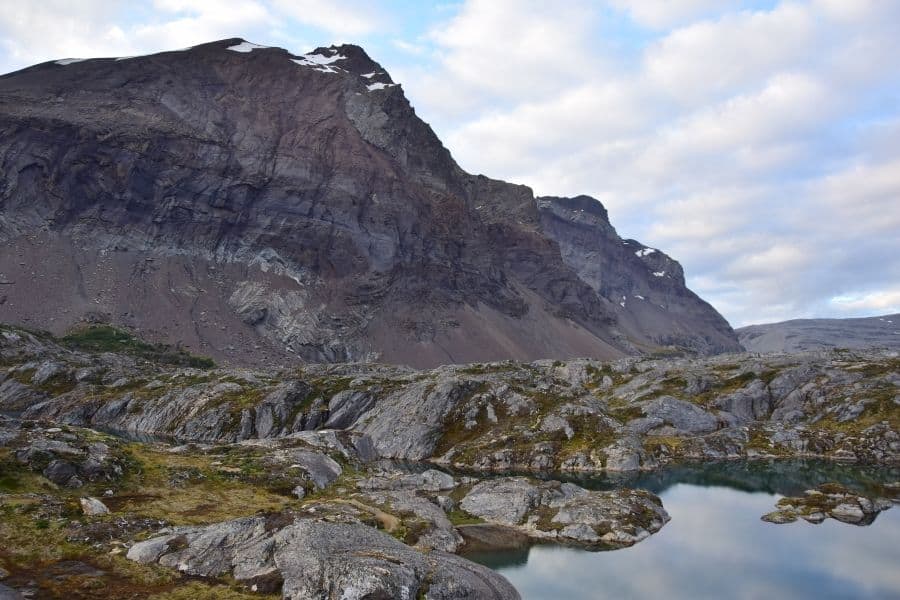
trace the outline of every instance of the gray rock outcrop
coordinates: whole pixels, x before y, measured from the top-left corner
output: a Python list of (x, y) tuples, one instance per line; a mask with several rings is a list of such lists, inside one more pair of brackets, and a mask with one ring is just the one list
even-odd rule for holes
[(129, 559), (144, 563), (156, 562), (193, 576), (216, 577), (230, 574), (237, 581), (256, 591), (272, 593), (280, 590), (286, 600), (341, 598), (414, 598), (420, 595), (438, 599), (518, 599), (519, 595), (505, 579), (491, 570), (456, 556), (435, 550), (424, 554), (371, 527), (356, 523), (336, 523), (279, 515), (250, 517), (204, 527), (178, 528), (168, 534), (135, 544), (127, 553)]
[(670, 519), (658, 498), (649, 492), (626, 489), (607, 491), (590, 491), (570, 483), (540, 482), (523, 477), (503, 478), (486, 479), (476, 484), (460, 502), (460, 508), (492, 524), (510, 527), (532, 538), (551, 539), (564, 543), (592, 546), (621, 547), (633, 545), (659, 530)]

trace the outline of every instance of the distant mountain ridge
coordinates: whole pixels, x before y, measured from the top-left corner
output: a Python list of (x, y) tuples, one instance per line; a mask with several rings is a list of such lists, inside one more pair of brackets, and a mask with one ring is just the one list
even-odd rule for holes
[(86, 320), (133, 329), (152, 341), (177, 344), (227, 362), (252, 364), (373, 360), (421, 366), (488, 360), (588, 357), (603, 358), (674, 349), (704, 354), (740, 350), (734, 331), (720, 314), (685, 287), (681, 265), (660, 251), (618, 237), (600, 203), (591, 198), (535, 198), (530, 188), (465, 173), (410, 105), (398, 84), (357, 45), (332, 46), (301, 55), (232, 39), (140, 57), (51, 61), (0, 77), (0, 156), (5, 180), (0, 190), (0, 298), (1, 320), (61, 332)]
[(798, 352), (836, 348), (856, 349), (883, 348), (900, 350), (900, 313), (873, 317), (836, 319), (798, 319), (781, 322), (748, 326), (736, 330), (740, 341), (746, 350), (753, 352)]

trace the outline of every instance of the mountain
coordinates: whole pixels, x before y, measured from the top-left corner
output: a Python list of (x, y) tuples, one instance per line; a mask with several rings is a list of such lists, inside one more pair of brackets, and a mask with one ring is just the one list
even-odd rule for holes
[(876, 317), (836, 319), (801, 319), (743, 327), (736, 330), (740, 341), (746, 350), (753, 352), (798, 352), (836, 348), (855, 349), (883, 348), (900, 350), (900, 313)]
[(301, 55), (231, 39), (142, 57), (51, 61), (0, 77), (0, 159), (5, 177), (0, 192), (0, 304), (4, 320), (60, 334), (83, 322), (102, 322), (134, 330), (152, 341), (176, 344), (227, 362), (248, 365), (379, 360), (421, 367), (472, 361), (585, 356), (605, 358), (673, 349), (705, 354), (741, 349), (732, 328), (715, 310), (685, 287), (681, 265), (660, 251), (618, 237), (601, 204), (592, 198), (535, 198), (530, 188), (465, 173), (384, 69), (356, 45), (332, 46)]

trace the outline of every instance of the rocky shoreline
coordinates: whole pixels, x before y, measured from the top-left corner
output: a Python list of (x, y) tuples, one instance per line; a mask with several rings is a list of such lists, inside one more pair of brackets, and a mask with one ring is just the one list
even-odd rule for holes
[[(466, 552), (549, 542), (606, 551), (638, 543), (661, 529), (670, 518), (656, 494), (625, 484), (603, 492), (546, 478), (548, 473), (627, 475), (676, 463), (818, 457), (828, 461), (899, 465), (900, 359), (890, 352), (833, 352), (797, 355), (729, 355), (712, 358), (645, 358), (606, 363), (591, 361), (475, 364), (424, 371), (370, 364), (318, 365), (272, 372), (184, 365), (185, 356), (135, 353), (133, 339), (117, 331), (109, 348), (87, 351), (42, 333), (3, 327), (0, 336), (0, 443), (2, 534), (10, 543), (0, 556), (10, 597), (59, 597), (76, 582), (83, 583), (75, 597), (100, 598), (112, 591), (122, 597), (183, 598), (307, 597), (518, 598), (505, 578), (464, 558)], [(802, 503), (784, 500), (773, 522), (809, 517)], [(132, 432), (132, 436), (115, 436), (99, 430)]]

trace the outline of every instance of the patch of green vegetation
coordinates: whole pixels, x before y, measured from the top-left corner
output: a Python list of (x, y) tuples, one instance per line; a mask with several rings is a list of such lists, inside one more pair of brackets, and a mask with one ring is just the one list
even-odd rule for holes
[(270, 390), (266, 388), (242, 387), (241, 389), (232, 391), (227, 391), (217, 396), (215, 400), (216, 404), (227, 404), (231, 406), (233, 411), (239, 412), (245, 409), (254, 408), (263, 400)]
[[(261, 511), (276, 512), (296, 505), (295, 499), (269, 489), (268, 480), (258, 477), (263, 471), (259, 465), (252, 462), (252, 458), (239, 456), (230, 458), (231, 464), (246, 462), (246, 473), (236, 468), (232, 473), (226, 464), (216, 465), (212, 462), (224, 463), (223, 457), (198, 453), (176, 454), (154, 450), (136, 442), (127, 447), (132, 466), (122, 482), (122, 489), (112, 499), (104, 499), (113, 512), (132, 512), (153, 518), (164, 519), (174, 524), (205, 524), (254, 514)], [(180, 484), (173, 485), (173, 476), (176, 472), (184, 475)]]
[(599, 368), (591, 364), (587, 364), (585, 369), (590, 379), (585, 385), (587, 389), (593, 391), (598, 389), (601, 385), (604, 377), (608, 376), (613, 383), (613, 387), (621, 385), (628, 381), (629, 378), (624, 374), (614, 370), (610, 364), (604, 364)]
[(11, 378), (21, 384), (31, 386), (38, 390), (46, 393), (52, 396), (60, 395), (68, 392), (75, 388), (77, 384), (68, 372), (64, 371), (57, 373), (45, 381), (35, 386), (32, 381), (37, 369), (33, 368), (14, 371), (10, 374)]
[(179, 586), (171, 590), (150, 596), (148, 600), (273, 600), (281, 598), (281, 594), (261, 594), (233, 585), (229, 585), (192, 581), (185, 585)]
[[(496, 427), (488, 418), (486, 408), (481, 408), (475, 418), (476, 425), (470, 429), (466, 429), (466, 420), (461, 408), (468, 406), (468, 401), (458, 402), (457, 409), (453, 411), (444, 419), (441, 437), (436, 446), (434, 456), (441, 456), (452, 448), (468, 441), (476, 439)], [(487, 382), (480, 382), (468, 393), (468, 399), (487, 390), (488, 386)], [(505, 417), (505, 411), (502, 406), (495, 410), (497, 418)]]
[(214, 361), (207, 357), (196, 356), (180, 348), (174, 348), (168, 345), (147, 343), (120, 329), (106, 325), (92, 325), (72, 331), (58, 341), (64, 346), (71, 349), (92, 352), (110, 352), (127, 354), (157, 363), (204, 369), (210, 369), (215, 367)]
[(670, 377), (658, 383), (655, 387), (658, 394), (674, 396), (680, 396), (684, 394), (687, 386), (687, 382), (683, 377), (677, 376), (675, 377)]
[(322, 398), (326, 401), (330, 400), (333, 396), (340, 392), (350, 389), (353, 378), (349, 377), (324, 377), (311, 380), (309, 383), (314, 389), (312, 396)]
[(642, 409), (639, 405), (616, 397), (612, 397), (608, 401), (607, 405), (609, 414), (611, 416), (621, 423), (626, 423), (634, 419), (643, 417), (644, 413)]
[(553, 521), (553, 517), (557, 514), (557, 510), (543, 505), (536, 509), (535, 513), (537, 516), (536, 526), (543, 531), (558, 531), (563, 529), (564, 525)]
[(587, 452), (608, 447), (616, 441), (617, 437), (614, 431), (599, 420), (592, 417), (582, 416), (568, 420), (575, 435), (570, 439), (563, 438), (558, 456), (560, 458), (565, 458), (580, 452)]
[(722, 384), (720, 391), (734, 391), (746, 387), (749, 383), (758, 378), (757, 374), (751, 370), (725, 380)]
[(473, 515), (457, 507), (447, 513), (447, 517), (454, 526), (479, 524), (486, 522), (481, 518)]
[(517, 367), (514, 363), (504, 362), (499, 363), (473, 363), (459, 369), (457, 373), (471, 375), (479, 375), (506, 372), (513, 370)]
[(676, 436), (648, 436), (643, 441), (643, 447), (653, 455), (665, 454), (668, 455), (677, 455), (682, 448), (684, 443), (684, 439)]
[(841, 422), (832, 413), (813, 424), (812, 427), (836, 433), (856, 434), (873, 425), (886, 421), (890, 427), (896, 431), (900, 428), (900, 407), (893, 401), (897, 394), (895, 385), (885, 382), (881, 382), (858, 391), (859, 399), (867, 401), (863, 412), (856, 418)]
[(900, 372), (900, 358), (892, 358), (877, 362), (873, 362), (865, 363), (848, 368), (847, 370), (855, 373), (859, 373), (868, 378), (880, 377), (895, 372)]
[(745, 449), (754, 450), (768, 454), (777, 455), (788, 454), (783, 449), (779, 449), (769, 438), (761, 428), (754, 428), (749, 431), (747, 443), (745, 445)]
[(76, 387), (77, 383), (67, 372), (62, 372), (55, 375), (46, 381), (37, 386), (38, 389), (52, 396), (58, 396), (70, 392)]
[(35, 367), (30, 369), (20, 370), (15, 371), (11, 373), (10, 377), (19, 383), (26, 385), (31, 385), (31, 381), (36, 371)]

